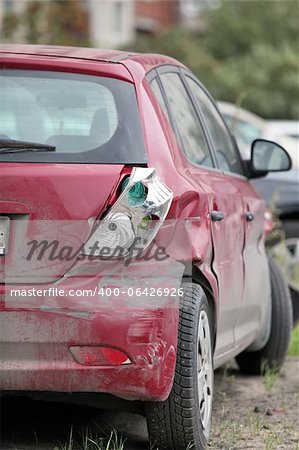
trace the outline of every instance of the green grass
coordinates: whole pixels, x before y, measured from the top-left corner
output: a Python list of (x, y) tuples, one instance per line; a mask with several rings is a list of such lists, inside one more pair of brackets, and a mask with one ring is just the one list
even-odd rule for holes
[(261, 368), (264, 378), (264, 383), (267, 390), (271, 390), (275, 385), (278, 379), (278, 372), (279, 372), (277, 367), (269, 367), (268, 363), (265, 361), (263, 362), (262, 363), (262, 368)]
[(289, 349), (289, 355), (294, 356), (299, 356), (299, 325), (297, 325), (294, 329), (292, 333), (290, 346)]
[[(71, 429), (68, 441), (66, 443), (57, 445), (53, 447), (53, 450), (124, 450), (125, 439), (119, 436), (115, 430), (111, 431), (110, 435), (104, 434), (106, 433), (99, 434), (95, 431), (91, 431), (88, 427), (81, 434), (81, 438), (77, 442), (73, 436), (73, 429)], [(195, 444), (190, 443), (185, 450), (193, 450)], [(155, 446), (151, 446), (149, 450), (160, 450)]]
[(270, 430), (265, 437), (264, 441), (265, 445), (265, 450), (273, 450), (277, 449), (279, 444), (281, 443), (281, 439), (279, 435), (270, 429)]
[(73, 431), (71, 430), (68, 442), (64, 444), (54, 447), (53, 450), (115, 450), (124, 450), (124, 441), (120, 436), (120, 439), (115, 431), (111, 431), (110, 435), (106, 437), (101, 436), (96, 432), (92, 432), (87, 428), (81, 436), (80, 442), (76, 442), (73, 437)]

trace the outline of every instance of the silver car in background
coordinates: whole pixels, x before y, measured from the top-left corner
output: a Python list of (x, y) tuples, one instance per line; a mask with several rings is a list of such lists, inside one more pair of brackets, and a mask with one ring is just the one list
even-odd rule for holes
[(292, 159), (293, 169), (286, 173), (271, 173), (265, 177), (252, 180), (252, 182), (265, 198), (269, 208), (277, 214), (286, 238), (283, 242), (277, 242), (275, 238), (270, 241), (270, 251), (280, 263), (284, 272), (290, 288), (292, 299), (294, 324), (299, 321), (299, 161), (299, 139), (297, 135), (299, 131), (299, 121), (267, 121), (256, 115), (231, 103), (218, 102), (218, 106), (238, 144), (243, 159), (250, 159), (250, 143), (255, 139), (263, 138), (277, 142), (287, 150)]

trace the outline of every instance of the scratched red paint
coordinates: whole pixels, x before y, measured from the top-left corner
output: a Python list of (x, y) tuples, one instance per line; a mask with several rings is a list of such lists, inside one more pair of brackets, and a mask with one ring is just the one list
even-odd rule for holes
[[(227, 183), (222, 173), (191, 165), (180, 150), (173, 132), (152, 93), (145, 78), (146, 72), (161, 64), (179, 64), (170, 58), (159, 56), (129, 56), (118, 62), (108, 62), (109, 58), (122, 57), (118, 52), (107, 53), (96, 50), (77, 49), (72, 52), (56, 49), (25, 46), (0, 46), (0, 67), (8, 69), (41, 70), (107, 76), (134, 83), (140, 112), (149, 168), (155, 166), (161, 179), (175, 193), (167, 219), (179, 221), (185, 225), (175, 229), (175, 245), (167, 244), (168, 251), (175, 260), (191, 260), (201, 274), (211, 295), (216, 317), (219, 323), (219, 290), (223, 304), (233, 305), (245, 288), (243, 253), (248, 254), (248, 271), (258, 278), (266, 271), (263, 250), (257, 244), (262, 238), (261, 232), (264, 219), (264, 203), (245, 178), (236, 178), (233, 185)], [(21, 306), (8, 307), (4, 301), (6, 291), (17, 286), (13, 284), (1, 286), (1, 358), (0, 385), (3, 390), (78, 391), (106, 392), (128, 399), (165, 400), (171, 390), (174, 374), (178, 328), (178, 303), (154, 307), (125, 305), (119, 302), (101, 309), (91, 298), (84, 306), (79, 299), (64, 297), (55, 299), (56, 311), (39, 311), (40, 303), (31, 308)], [(113, 203), (117, 197), (117, 188), (122, 177), (131, 171), (122, 164), (116, 165), (0, 162), (1, 181), (0, 200), (1, 212), (8, 214), (22, 212), (29, 222), (48, 220), (53, 221), (52, 235), (60, 234), (59, 221), (82, 221), (85, 227), (81, 235), (83, 241), (87, 239), (90, 228), (87, 221), (100, 217), (109, 202)], [(77, 345), (104, 345), (119, 349), (128, 355), (133, 364), (116, 367), (83, 366), (74, 359), (68, 348)], [(228, 219), (224, 227), (220, 224), (212, 236), (209, 212), (219, 206), (227, 209)], [(53, 266), (40, 268), (44, 283), (48, 275), (58, 278), (70, 270), (70, 264), (60, 260)], [(240, 198), (241, 191), (257, 220), (247, 230), (238, 228), (245, 207)], [(58, 282), (70, 286), (85, 287), (99, 281), (93, 276), (85, 278), (74, 273), (72, 277)], [(5, 261), (6, 269), (13, 273), (15, 261), (8, 253)], [(170, 235), (166, 227), (160, 231), (157, 241), (166, 242)], [(260, 282), (251, 288), (250, 298), (255, 298)], [(86, 312), (86, 317), (75, 316), (79, 309)], [(222, 355), (233, 347), (233, 341), (228, 349), (221, 348)], [(214, 251), (213, 240), (217, 243), (219, 253)], [(234, 261), (233, 265), (227, 265), (228, 258)], [(236, 321), (240, 312), (236, 309)], [(30, 236), (35, 238), (32, 229)], [(215, 195), (219, 204), (215, 204)]]

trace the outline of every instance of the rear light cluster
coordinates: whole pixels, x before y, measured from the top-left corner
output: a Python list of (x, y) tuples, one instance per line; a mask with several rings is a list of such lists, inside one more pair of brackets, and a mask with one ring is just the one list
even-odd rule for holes
[[(132, 256), (132, 251), (138, 253), (146, 248), (152, 241), (156, 235), (166, 217), (170, 207), (173, 196), (172, 191), (160, 181), (154, 168), (134, 168), (130, 176), (124, 179), (121, 187), (122, 191), (118, 199), (101, 222), (84, 247), (84, 253), (88, 255), (91, 248), (94, 256), (105, 248), (106, 249), (105, 256), (118, 256), (121, 254), (124, 258), (128, 253)], [(136, 243), (138, 243), (138, 248), (134, 248)], [(134, 250), (130, 251), (133, 246)], [(100, 256), (104, 256), (102, 252)]]

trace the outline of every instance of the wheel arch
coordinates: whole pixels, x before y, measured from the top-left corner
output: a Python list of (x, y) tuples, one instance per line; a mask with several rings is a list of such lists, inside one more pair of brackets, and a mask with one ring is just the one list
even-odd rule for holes
[[(216, 340), (217, 322), (217, 314), (216, 303), (212, 287), (209, 281), (196, 265), (192, 263), (192, 273), (191, 278), (193, 283), (199, 284), (205, 292), (211, 311), (213, 318), (213, 337), (214, 349), (215, 347)], [(185, 274), (185, 277), (190, 279), (190, 274)]]

